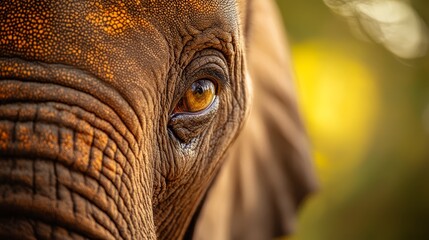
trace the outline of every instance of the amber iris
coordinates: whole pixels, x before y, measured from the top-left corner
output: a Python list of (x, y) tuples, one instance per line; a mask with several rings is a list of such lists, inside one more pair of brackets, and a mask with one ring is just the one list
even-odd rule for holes
[(213, 82), (209, 80), (204, 79), (200, 80), (194, 82), (191, 86), (185, 93), (183, 97), (179, 102), (174, 112), (198, 112), (204, 110), (209, 107), (215, 98), (216, 94), (216, 87)]

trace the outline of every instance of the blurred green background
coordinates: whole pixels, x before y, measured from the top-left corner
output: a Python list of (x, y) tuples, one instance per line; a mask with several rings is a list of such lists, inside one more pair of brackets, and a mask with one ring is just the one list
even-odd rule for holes
[[(375, 43), (377, 36), (367, 32), (362, 27), (359, 17), (350, 12), (338, 12), (341, 1), (305, 0), (278, 0), (291, 46), (296, 73), (300, 104), (314, 150), (315, 165), (321, 185), (319, 192), (308, 200), (300, 211), (297, 233), (288, 239), (299, 240), (338, 239), (429, 239), (429, 59), (423, 46), (406, 58), (401, 58), (391, 52), (412, 43), (406, 37), (413, 35), (411, 23), (386, 20), (398, 16), (394, 10), (386, 12), (379, 18), (364, 20), (373, 28), (380, 28), (379, 24), (402, 24), (403, 29), (399, 36), (405, 37), (404, 41), (397, 40), (389, 52), (382, 44)], [(401, 1), (418, 16), (425, 22), (429, 23), (429, 0), (424, 0)], [(427, 33), (423, 30), (420, 39), (423, 43)]]

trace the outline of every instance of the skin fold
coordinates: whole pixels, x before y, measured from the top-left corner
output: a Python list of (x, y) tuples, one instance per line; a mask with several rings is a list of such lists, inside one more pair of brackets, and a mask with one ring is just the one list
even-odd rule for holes
[[(296, 206), (314, 186), (305, 135), (296, 107), (290, 65), (287, 59), (285, 45), (271, 2), (259, 0), (247, 1), (160, 0), (108, 1), (71, 0), (59, 1), (48, 0), (30, 1), (1, 0), (0, 12), (0, 239), (15, 239), (242, 239), (249, 228), (261, 233), (256, 239), (264, 239), (291, 231)], [(200, 104), (195, 112), (189, 112), (189, 108), (178, 107), (196, 81), (207, 80), (214, 84), (216, 96), (204, 110)], [(260, 19), (268, 16), (275, 27), (266, 30), (272, 42), (259, 38), (258, 29), (265, 29)], [(241, 165), (252, 166), (256, 165), (265, 171), (245, 171)], [(231, 195), (231, 185), (240, 189), (239, 196)], [(248, 216), (245, 226), (235, 223)], [(255, 60), (264, 55), (265, 66)], [(259, 198), (261, 189), (265, 189), (265, 198)], [(260, 223), (262, 219), (268, 219), (265, 225)], [(221, 215), (212, 214), (216, 208)], [(272, 168), (279, 170), (271, 175)]]

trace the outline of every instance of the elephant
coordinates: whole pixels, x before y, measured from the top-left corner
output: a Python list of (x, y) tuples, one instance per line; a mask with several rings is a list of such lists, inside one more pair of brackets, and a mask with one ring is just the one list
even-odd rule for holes
[(267, 239), (289, 233), (294, 229), (296, 212), (301, 202), (318, 187), (311, 162), (310, 145), (298, 110), (292, 70), (287, 44), (275, 3), (267, 0), (74, 0), (54, 1), (2, 0), (0, 6), (0, 239)]

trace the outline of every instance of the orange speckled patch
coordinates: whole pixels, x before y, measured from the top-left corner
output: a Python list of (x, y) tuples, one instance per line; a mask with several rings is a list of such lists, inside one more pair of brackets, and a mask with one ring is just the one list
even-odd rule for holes
[[(31, 11), (23, 9), (21, 13), (13, 14), (13, 18), (7, 18), (4, 23), (0, 25), (0, 32), (1, 32), (7, 35), (0, 38), (0, 44), (5, 45), (11, 43), (12, 41), (15, 42), (15, 47), (20, 48), (18, 49), (26, 48), (30, 46), (34, 48), (35, 54), (42, 50), (37, 40), (43, 37), (46, 37), (47, 32), (45, 28), (48, 24), (48, 20), (47, 20), (45, 15), (32, 15)], [(15, 31), (12, 31), (17, 28), (22, 29), (22, 34), (17, 35)], [(9, 14), (7, 11), (0, 8), (0, 12), (5, 11)], [(29, 14), (32, 18), (28, 18)], [(32, 36), (30, 37), (24, 37), (26, 36)]]
[(193, 9), (194, 10), (201, 13), (211, 13), (215, 12), (218, 8), (219, 4), (214, 1), (210, 1), (192, 0), (187, 0), (189, 1), (184, 1), (180, 3), (185, 4), (191, 6)]
[(112, 35), (119, 34), (123, 32), (132, 25), (131, 19), (124, 7), (124, 3), (119, 3), (119, 6), (113, 6), (106, 10), (100, 3), (96, 2), (95, 5), (99, 10), (98, 12), (90, 13), (86, 16), (86, 20), (95, 26), (100, 28), (107, 33)]
[(95, 170), (96, 173), (99, 173), (101, 170), (103, 166), (103, 153), (99, 150), (95, 148), (93, 148), (92, 151), (91, 155), (92, 155), (91, 161), (91, 165), (90, 167)]
[(10, 144), (11, 139), (11, 135), (3, 130), (0, 125), (0, 150), (4, 151), (7, 149), (9, 142)]

